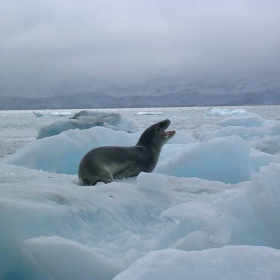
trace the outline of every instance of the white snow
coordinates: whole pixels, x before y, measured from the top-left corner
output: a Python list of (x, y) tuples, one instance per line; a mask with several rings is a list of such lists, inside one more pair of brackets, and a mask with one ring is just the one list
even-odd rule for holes
[(277, 151), (271, 154), (262, 151), (273, 146), (280, 135), (280, 127), (277, 121), (269, 121), (248, 113), (241, 113), (212, 125), (205, 125), (185, 131), (179, 131), (173, 139), (164, 146), (157, 166), (153, 173), (140, 173), (138, 177), (122, 179), (108, 184), (99, 183), (95, 186), (80, 186), (77, 176), (77, 167), (82, 156), (90, 149), (105, 145), (135, 145), (141, 133), (129, 133), (98, 126), (84, 130), (77, 129), (65, 131), (58, 135), (33, 141), (20, 149), (0, 164), (0, 279), (163, 279), (280, 279), (280, 185), (280, 159)]

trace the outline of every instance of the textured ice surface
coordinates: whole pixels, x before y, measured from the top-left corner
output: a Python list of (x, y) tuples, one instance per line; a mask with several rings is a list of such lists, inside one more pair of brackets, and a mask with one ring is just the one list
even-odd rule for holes
[(93, 187), (80, 186), (77, 177), (77, 166), (84, 153), (93, 148), (104, 145), (117, 145), (130, 146), (136, 143), (141, 133), (129, 133), (98, 127), (85, 130), (69, 130), (58, 135), (34, 141), (20, 149), (0, 166), (0, 279), (113, 279), (210, 279), (279, 279), (280, 231), (280, 162), (278, 153), (268, 153), (273, 149), (277, 149), (276, 140), (280, 135), (280, 127), (278, 121), (267, 121), (255, 115), (243, 113), (215, 125), (205, 125), (191, 129), (178, 131), (173, 139), (164, 146), (157, 167), (153, 173), (141, 173), (138, 177), (122, 179), (109, 184), (100, 183)]
[[(193, 178), (180, 178), (163, 175), (141, 173), (139, 178), (124, 179), (108, 184), (99, 184), (93, 187), (79, 186), (77, 177), (72, 175), (62, 175), (29, 169), (1, 163), (0, 172), (0, 221), (1, 225), (0, 238), (0, 279), (7, 279), (20, 275), (19, 279), (76, 279), (80, 277), (84, 279), (111, 279), (123, 270), (129, 270), (118, 277), (128, 277), (132, 273), (144, 280), (148, 274), (160, 278), (167, 267), (175, 279), (183, 279), (187, 276), (198, 275), (204, 279), (208, 273), (218, 273), (219, 277), (228, 275), (227, 279), (251, 279), (276, 279), (279, 274), (279, 235), (280, 231), (279, 216), (279, 201), (280, 193), (279, 184), (280, 164), (273, 164), (262, 168), (258, 174), (253, 175), (252, 181), (232, 185)], [(201, 264), (194, 267), (196, 257)], [(144, 255), (152, 251), (156, 251), (141, 259)], [(239, 248), (235, 245), (251, 245)], [(224, 248), (225, 244), (234, 246)], [(142, 273), (138, 264), (142, 264)], [(203, 252), (190, 252), (194, 250)], [(218, 249), (205, 251), (212, 248)]]

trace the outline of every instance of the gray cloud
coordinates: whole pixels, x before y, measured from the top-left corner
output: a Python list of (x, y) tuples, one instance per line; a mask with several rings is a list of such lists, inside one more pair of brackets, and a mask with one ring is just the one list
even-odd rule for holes
[(222, 1), (146, 0), (142, 1), (114, 0), (81, 1), (67, 0), (32, 1), (12, 0), (0, 3), (0, 64), (0, 95), (15, 88), (24, 94), (30, 88), (55, 86), (60, 83), (78, 81), (82, 79), (102, 81), (109, 83), (139, 81), (143, 79), (189, 75), (218, 75), (224, 73), (262, 71), (278, 71), (280, 60), (279, 54), (280, 44), (280, 2), (275, 0), (261, 1)]

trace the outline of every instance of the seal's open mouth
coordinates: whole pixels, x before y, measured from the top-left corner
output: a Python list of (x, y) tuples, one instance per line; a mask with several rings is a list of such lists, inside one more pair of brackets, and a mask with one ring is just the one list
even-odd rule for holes
[(161, 132), (163, 137), (166, 139), (173, 137), (176, 132), (175, 131), (175, 130), (168, 131), (166, 130), (169, 126), (171, 122), (169, 119), (167, 119), (159, 123), (161, 127)]
[(162, 135), (166, 138), (168, 138), (174, 135), (175, 134), (175, 130), (171, 130), (173, 131), (163, 131)]

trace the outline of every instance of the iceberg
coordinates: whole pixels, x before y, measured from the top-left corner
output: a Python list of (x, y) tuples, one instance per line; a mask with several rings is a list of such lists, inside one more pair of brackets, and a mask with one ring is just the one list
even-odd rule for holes
[(45, 115), (42, 113), (33, 111), (33, 114), (37, 117), (42, 117)]

